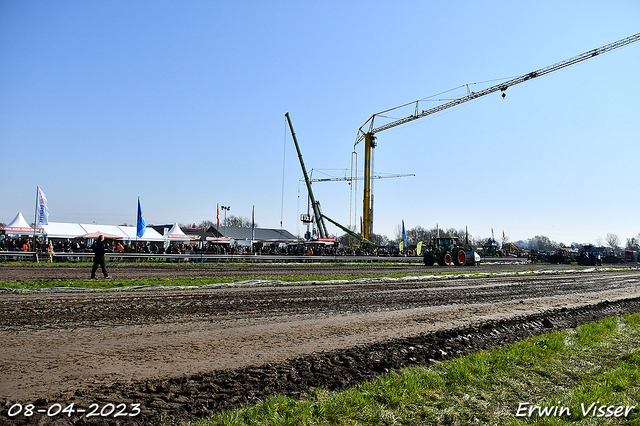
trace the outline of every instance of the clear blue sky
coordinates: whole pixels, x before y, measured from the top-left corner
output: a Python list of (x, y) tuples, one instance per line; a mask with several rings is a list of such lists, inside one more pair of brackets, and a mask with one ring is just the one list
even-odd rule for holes
[[(135, 223), (139, 195), (147, 223), (215, 221), (217, 203), (231, 206), (229, 214), (250, 217), (253, 204), (261, 227), (285, 228), (294, 233), (305, 231), (298, 218), (306, 209), (306, 192), (298, 182), (302, 176), (284, 114), (290, 112), (308, 169), (349, 169), (357, 129), (374, 113), (466, 84), (518, 76), (640, 32), (640, 4), (637, 0), (593, 1), (331, 1), (321, 2), (279, 1), (57, 1), (1, 0), (0, 5), (0, 139), (1, 157), (0, 221), (9, 222), (20, 211), (32, 222), (37, 185), (47, 195), (51, 222)], [(512, 241), (542, 235), (559, 242), (593, 242), (613, 232), (623, 241), (639, 234), (640, 42), (509, 89), (504, 100), (497, 93), (378, 134), (374, 171), (385, 173), (416, 173), (416, 177), (375, 181), (374, 232), (394, 238), (398, 224), (465, 228), (476, 237), (506, 234)], [(315, 192), (325, 214), (347, 225), (350, 221), (350, 191), (346, 182), (316, 183)], [(469, 86), (475, 91), (495, 83)], [(361, 193), (355, 202), (361, 215)], [(466, 88), (449, 95), (464, 96)], [(362, 164), (361, 144), (356, 148)]]

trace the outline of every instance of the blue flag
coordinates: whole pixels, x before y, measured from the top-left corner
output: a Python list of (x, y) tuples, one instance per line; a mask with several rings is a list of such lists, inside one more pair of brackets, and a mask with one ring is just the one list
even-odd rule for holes
[(407, 245), (407, 236), (406, 236), (404, 220), (402, 220), (402, 231), (404, 246), (406, 249)]
[(140, 238), (143, 236), (146, 230), (146, 224), (143, 213), (142, 212), (140, 203), (140, 199), (138, 197), (138, 202), (137, 223), (137, 237)]
[(252, 240), (254, 240), (255, 226), (255, 206), (253, 206), (252, 209)]

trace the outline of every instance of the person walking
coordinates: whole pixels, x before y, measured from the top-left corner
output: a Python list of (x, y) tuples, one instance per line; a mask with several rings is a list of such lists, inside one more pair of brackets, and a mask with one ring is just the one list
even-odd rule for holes
[(98, 239), (93, 246), (94, 256), (94, 260), (92, 269), (91, 274), (91, 279), (95, 279), (95, 276), (98, 266), (100, 266), (105, 279), (110, 278), (107, 271), (105, 263), (105, 254), (104, 235), (100, 235)]

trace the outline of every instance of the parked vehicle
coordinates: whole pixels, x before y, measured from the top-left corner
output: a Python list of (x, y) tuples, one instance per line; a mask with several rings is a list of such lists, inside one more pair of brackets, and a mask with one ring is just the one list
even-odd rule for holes
[(571, 255), (569, 251), (565, 249), (559, 249), (549, 255), (549, 262), (553, 264), (571, 264), (572, 260)]
[(577, 261), (578, 265), (591, 266), (602, 265), (602, 259), (599, 252), (593, 252), (594, 246), (590, 245), (585, 245), (581, 250), (578, 256)]
[(423, 259), (426, 266), (433, 266), (436, 262), (440, 266), (449, 266), (453, 263), (457, 266), (466, 265), (477, 265), (479, 257), (474, 251), (465, 251), (464, 247), (458, 245), (457, 238), (453, 237), (436, 237), (433, 245), (423, 246)]

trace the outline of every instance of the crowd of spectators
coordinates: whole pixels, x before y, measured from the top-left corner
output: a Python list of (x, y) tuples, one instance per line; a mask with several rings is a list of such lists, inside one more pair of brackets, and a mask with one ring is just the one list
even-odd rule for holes
[[(109, 240), (105, 240), (105, 246), (107, 253), (121, 253), (125, 254), (136, 253), (156, 255), (173, 254), (251, 255), (330, 256), (355, 256), (362, 255), (385, 256), (399, 256), (397, 247), (384, 247), (365, 251), (360, 248), (342, 246), (336, 243), (328, 244), (315, 242), (279, 243), (256, 243), (253, 247), (245, 245), (234, 245), (227, 243), (198, 241), (184, 242), (171, 242), (167, 244), (160, 242)], [(47, 252), (55, 254), (70, 253), (90, 253), (92, 249), (92, 240), (72, 239), (55, 239), (47, 240), (39, 236), (36, 240), (36, 251), (43, 253)], [(23, 251), (28, 252), (33, 251), (33, 237), (12, 238), (2, 235), (0, 239), (0, 251), (14, 252)]]

